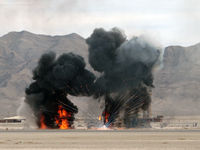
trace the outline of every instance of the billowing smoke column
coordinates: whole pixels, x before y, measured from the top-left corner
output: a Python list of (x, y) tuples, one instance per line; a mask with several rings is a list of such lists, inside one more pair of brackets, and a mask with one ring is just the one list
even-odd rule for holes
[(30, 85), (26, 90), (26, 101), (31, 107), (37, 119), (38, 125), (41, 128), (60, 128), (64, 129), (71, 128), (73, 124), (74, 118), (74, 114), (78, 112), (77, 108), (67, 97), (67, 93), (75, 96), (80, 95), (91, 95), (92, 93), (91, 87), (94, 81), (95, 77), (92, 73), (85, 69), (85, 64), (84, 59), (80, 56), (70, 53), (64, 54), (60, 56), (56, 59), (55, 53), (51, 52), (42, 55), (38, 63), (38, 65), (33, 72), (33, 78), (34, 82), (30, 84)]
[(85, 64), (84, 60), (81, 56), (71, 53), (63, 54), (56, 59), (55, 53), (51, 52), (42, 55), (38, 63), (38, 65), (33, 72), (33, 80), (34, 80), (26, 90), (26, 101), (31, 107), (37, 119), (38, 125), (41, 128), (59, 128), (64, 129), (73, 128), (74, 114), (78, 112), (77, 108), (67, 97), (68, 94), (75, 96), (83, 95), (86, 96), (93, 96), (95, 99), (104, 97), (105, 103), (105, 108), (102, 114), (104, 117), (104, 122), (106, 126), (120, 126), (131, 127), (134, 120), (137, 116), (139, 111), (148, 111), (151, 101), (150, 91), (153, 86), (153, 79), (152, 70), (159, 58), (160, 52), (150, 43), (141, 37), (135, 37), (130, 40), (127, 40), (124, 34), (119, 29), (115, 28), (110, 31), (106, 31), (100, 28), (101, 29), (95, 29), (91, 36), (86, 41), (89, 46), (89, 62), (93, 69), (101, 73), (100, 77), (95, 77), (93, 73), (85, 69)]
[[(150, 92), (153, 85), (153, 79), (152, 70), (154, 66), (158, 60), (160, 52), (157, 48), (153, 46), (142, 37), (135, 37), (128, 41), (124, 35), (119, 30), (115, 28), (110, 31), (106, 31), (101, 28), (99, 29), (95, 29), (93, 33), (86, 41), (89, 46), (89, 62), (94, 69), (95, 70), (102, 73), (101, 77), (98, 78), (95, 83), (95, 91), (94, 93), (96, 98), (104, 96), (105, 100), (105, 109), (103, 113), (104, 117), (104, 121), (107, 126), (113, 124), (117, 126), (121, 126), (118, 124), (123, 124), (127, 127), (132, 126), (133, 119), (137, 117), (137, 113), (141, 110), (146, 111), (148, 110), (151, 102)], [(122, 119), (117, 122), (117, 118)]]

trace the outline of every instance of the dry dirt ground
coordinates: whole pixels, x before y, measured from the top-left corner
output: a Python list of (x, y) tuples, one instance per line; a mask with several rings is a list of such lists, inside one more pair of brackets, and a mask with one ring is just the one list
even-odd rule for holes
[(194, 130), (167, 131), (154, 131), (142, 130), (140, 131), (136, 130), (114, 131), (76, 131), (78, 130), (72, 131), (71, 130), (65, 131), (59, 131), (55, 130), (51, 131), (37, 130), (39, 131), (4, 131), (0, 132), (0, 150), (5, 149), (56, 149), (79, 150), (87, 150), (85, 149), (94, 150), (140, 150), (200, 150), (200, 131), (198, 130), (194, 131)]

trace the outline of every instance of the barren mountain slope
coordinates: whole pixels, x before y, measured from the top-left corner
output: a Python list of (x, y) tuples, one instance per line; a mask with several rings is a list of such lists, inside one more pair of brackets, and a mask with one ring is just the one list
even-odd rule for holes
[(20, 32), (11, 32), (4, 36), (0, 38), (0, 116), (10, 116), (15, 114), (18, 106), (19, 106), (20, 100), (24, 95), (24, 90), (26, 86), (30, 83), (32, 75), (32, 70), (36, 65), (38, 60), (42, 53), (50, 51), (56, 51), (57, 55), (63, 53), (72, 52), (80, 55), (87, 58), (88, 53), (87, 49), (87, 45), (82, 37), (76, 34), (75, 33), (63, 36), (53, 36), (39, 35), (31, 33), (26, 31)]
[(155, 72), (155, 87), (156, 87), (153, 91), (153, 111), (164, 114), (175, 115), (196, 115), (200, 114), (200, 43), (190, 47), (172, 46), (166, 47), (163, 58), (163, 63), (164, 67), (162, 69)]
[[(0, 38), (0, 116), (10, 116), (15, 115), (21, 99), (24, 95), (24, 90), (31, 81), (32, 74), (32, 70), (35, 66), (41, 54), (50, 51), (55, 51), (57, 55), (68, 52), (79, 54), (84, 57), (87, 63), (88, 47), (83, 38), (75, 33), (62, 36), (51, 36), (34, 34), (26, 31), (21, 32), (11, 32)], [(188, 47), (174, 46), (170, 46), (165, 49), (163, 60), (163, 68), (155, 72), (154, 82), (155, 86), (153, 90), (152, 101), (153, 101), (152, 108), (154, 114), (183, 115), (200, 114), (200, 89), (200, 44), (196, 44), (196, 45)]]

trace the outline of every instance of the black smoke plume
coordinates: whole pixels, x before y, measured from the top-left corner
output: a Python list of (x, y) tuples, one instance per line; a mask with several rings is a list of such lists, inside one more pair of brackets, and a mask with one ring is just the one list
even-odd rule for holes
[(62, 107), (64, 109), (69, 113), (67, 119), (69, 123), (69, 127), (73, 128), (74, 114), (78, 113), (78, 109), (67, 97), (68, 94), (75, 96), (83, 95), (86, 96), (93, 96), (95, 99), (104, 97), (105, 103), (105, 108), (102, 114), (104, 117), (104, 122), (106, 126), (122, 126), (129, 127), (133, 126), (134, 119), (137, 118), (139, 111), (148, 111), (151, 101), (151, 88), (153, 88), (153, 79), (152, 70), (159, 58), (160, 53), (159, 50), (144, 38), (140, 37), (135, 37), (128, 41), (126, 37), (119, 29), (115, 28), (110, 31), (106, 31), (101, 28), (100, 29), (96, 29), (86, 41), (89, 46), (89, 62), (93, 69), (101, 73), (100, 77), (95, 77), (93, 73), (85, 69), (85, 64), (84, 60), (81, 56), (71, 53), (63, 54), (56, 59), (55, 53), (51, 52), (42, 55), (38, 63), (38, 65), (33, 72), (33, 80), (34, 80), (26, 90), (26, 101), (31, 107), (37, 119), (38, 125), (41, 126), (41, 117), (48, 128), (58, 128), (59, 124), (56, 119), (58, 114), (58, 109)]
[(92, 92), (91, 88), (94, 81), (95, 77), (92, 73), (85, 69), (85, 64), (84, 60), (81, 56), (70, 53), (64, 54), (60, 56), (56, 59), (55, 53), (49, 52), (50, 53), (43, 54), (38, 62), (38, 66), (34, 69), (33, 74), (33, 78), (34, 82), (30, 84), (30, 85), (26, 90), (26, 101), (32, 108), (37, 119), (38, 125), (41, 126), (40, 118), (43, 116), (45, 125), (49, 128), (58, 128), (58, 124), (55, 123), (55, 117), (58, 116), (58, 110), (61, 105), (70, 115), (68, 115), (67, 119), (69, 123), (69, 127), (71, 128), (73, 124), (74, 118), (74, 114), (78, 112), (77, 108), (67, 97), (68, 93), (75, 96), (81, 95), (85, 95), (90, 96)]
[(115, 28), (110, 31), (106, 31), (101, 28), (99, 29), (95, 29), (91, 36), (86, 40), (89, 46), (89, 62), (94, 69), (102, 73), (101, 77), (98, 78), (95, 83), (95, 97), (97, 98), (104, 95), (105, 103), (105, 109), (103, 113), (105, 119), (104, 120), (105, 124), (108, 126), (115, 123), (116, 120), (123, 111), (122, 123), (128, 128), (131, 120), (131, 119), (135, 117), (140, 110), (147, 111), (149, 107), (151, 102), (150, 91), (153, 86), (153, 79), (152, 70), (158, 59), (161, 52), (151, 44), (141, 37), (135, 37), (131, 40), (127, 40), (123, 33), (119, 30)]

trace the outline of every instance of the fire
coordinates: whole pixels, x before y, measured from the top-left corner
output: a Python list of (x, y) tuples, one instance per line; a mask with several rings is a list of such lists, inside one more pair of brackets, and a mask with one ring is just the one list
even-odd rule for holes
[(71, 114), (65, 110), (62, 106), (59, 106), (58, 109), (58, 115), (59, 116), (55, 117), (55, 122), (59, 128), (60, 129), (69, 129), (70, 126), (69, 125), (68, 118), (71, 117)]
[(111, 115), (107, 112), (105, 112), (105, 118), (104, 116), (105, 122), (106, 123), (110, 122), (109, 121), (109, 117)]
[(103, 111), (102, 115), (104, 120), (104, 124), (108, 126), (111, 126), (111, 123), (109, 123), (110, 115), (107, 111)]
[(45, 116), (43, 115), (41, 115), (40, 120), (40, 129), (47, 129), (48, 128), (45, 123), (44, 120), (45, 120)]
[(100, 120), (102, 120), (102, 116), (100, 115), (99, 114), (98, 120), (102, 121)]

